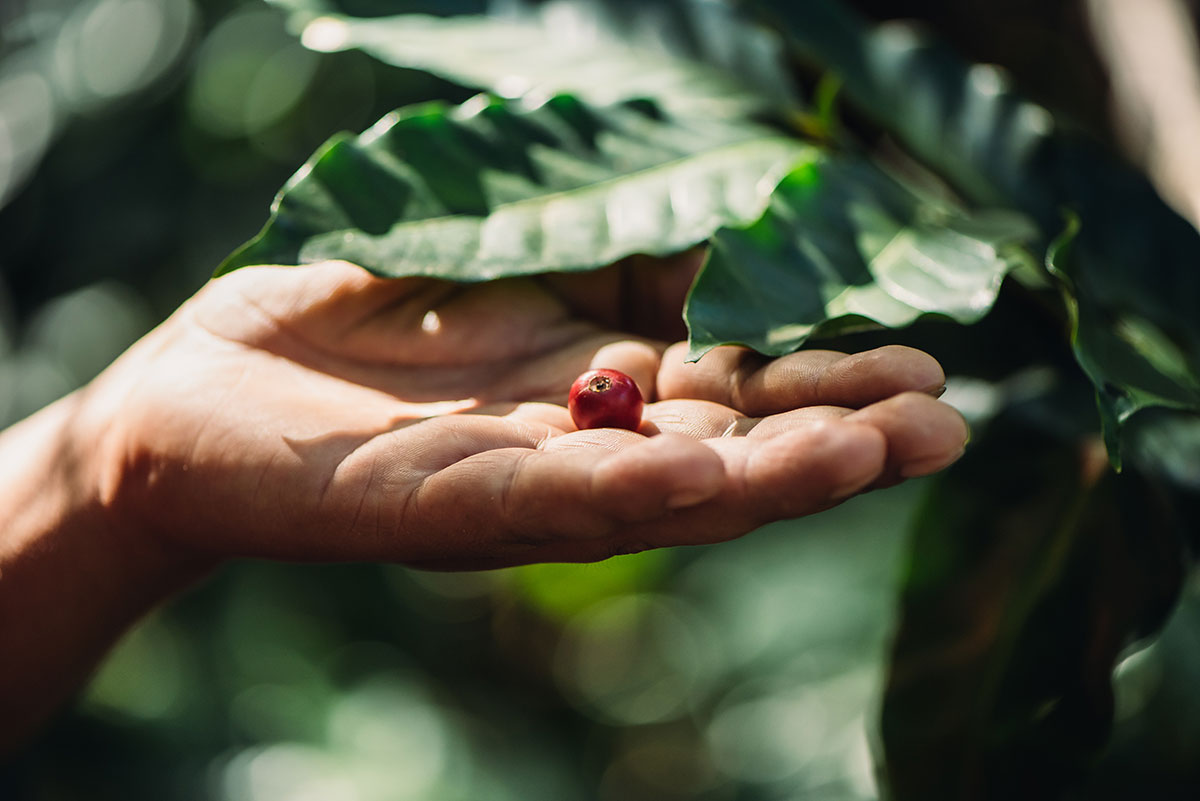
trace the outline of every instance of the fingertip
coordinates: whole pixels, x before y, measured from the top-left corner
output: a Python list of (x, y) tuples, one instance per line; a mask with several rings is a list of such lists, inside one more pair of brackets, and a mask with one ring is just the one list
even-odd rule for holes
[(927, 352), (907, 346), (899, 345), (891, 345), (880, 348), (882, 358), (890, 360), (894, 366), (892, 375), (897, 377), (898, 384), (897, 391), (914, 391), (937, 396), (944, 392), (946, 377), (940, 362)]
[(917, 392), (935, 396), (941, 392), (945, 384), (945, 374), (939, 362), (931, 355), (915, 348), (901, 345), (889, 345), (850, 355), (830, 365), (820, 384), (825, 402), (859, 406), (906, 392)]
[(886, 437), (888, 452), (888, 473), (893, 478), (912, 478), (929, 474), (945, 468), (962, 456), (969, 436), (969, 427), (963, 415), (956, 409), (923, 393), (909, 391), (854, 412), (845, 420), (878, 429)]

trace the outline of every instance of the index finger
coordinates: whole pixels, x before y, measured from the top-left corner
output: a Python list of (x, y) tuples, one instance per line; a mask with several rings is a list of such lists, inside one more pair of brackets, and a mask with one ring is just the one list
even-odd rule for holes
[(891, 345), (855, 354), (826, 350), (807, 350), (772, 359), (745, 348), (729, 346), (716, 348), (694, 363), (685, 362), (687, 343), (675, 343), (664, 354), (658, 378), (659, 399), (690, 398), (711, 401), (728, 406), (750, 416), (765, 416), (812, 405), (860, 408), (904, 392), (914, 391), (934, 395), (940, 394), (945, 378), (942, 368), (932, 356), (913, 348)]

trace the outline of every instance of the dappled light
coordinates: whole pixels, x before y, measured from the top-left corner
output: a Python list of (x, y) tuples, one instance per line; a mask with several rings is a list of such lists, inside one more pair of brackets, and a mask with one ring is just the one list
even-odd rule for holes
[[(231, 562), (135, 623), (58, 718), (0, 769), (0, 796), (19, 800), (149, 798), (171, 801), (975, 801), (1069, 797), (1182, 801), (1200, 793), (1200, 585), (1193, 574), (1200, 474), (1200, 290), (1193, 239), (1200, 214), (1200, 88), (1194, 2), (1061, 0), (1009, 20), (962, 21), (989, 3), (765, 2), (767, 16), (745, 16), (742, 4), (700, 0), (396, 3), (377, 0), (0, 0), (0, 430), (86, 385), (218, 272), (343, 258), (400, 281), (448, 278), (465, 287), (514, 277), (543, 289), (615, 261), (627, 268), (613, 294), (636, 294), (639, 264), (703, 244), (684, 312), (692, 358), (733, 342), (776, 357), (803, 347), (851, 351), (900, 343), (931, 352), (947, 375), (941, 396), (972, 428), (964, 459), (944, 475), (906, 480), (881, 445), (869, 488), (838, 507), (717, 544), (649, 550), (592, 564), (537, 564), (485, 571), (432, 572), (399, 564)], [(378, 374), (398, 430), (441, 414), (496, 411), (483, 394), (402, 405), (390, 382), (406, 380), (406, 365)], [(1031, 80), (1030, 53), (996, 64), (1016, 44), (1063, 41), (1098, 51), (1098, 60)], [(432, 301), (406, 322), (430, 349), (455, 347), (459, 318), (482, 313)], [(368, 435), (352, 429), (288, 441), (291, 456), (356, 449)], [(368, 548), (412, 535), (381, 522), (374, 531), (331, 531)], [(752, 433), (760, 418), (739, 415), (727, 432)]]

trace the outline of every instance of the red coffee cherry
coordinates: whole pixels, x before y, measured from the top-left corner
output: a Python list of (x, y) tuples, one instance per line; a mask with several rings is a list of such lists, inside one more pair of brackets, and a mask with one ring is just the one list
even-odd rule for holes
[(610, 369), (597, 369), (585, 372), (575, 380), (570, 390), (568, 401), (568, 409), (575, 424), (580, 429), (607, 428), (619, 428), (636, 431), (640, 425), (644, 402), (636, 383), (626, 374)]

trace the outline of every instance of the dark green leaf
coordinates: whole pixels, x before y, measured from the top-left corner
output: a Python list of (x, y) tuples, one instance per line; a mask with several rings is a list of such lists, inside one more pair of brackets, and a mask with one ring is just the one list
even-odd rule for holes
[(668, 254), (704, 241), (721, 225), (744, 224), (762, 215), (773, 186), (794, 164), (816, 158), (815, 149), (755, 124), (707, 122), (695, 124), (663, 116), (658, 108), (644, 101), (595, 108), (571, 96), (561, 95), (537, 105), (478, 98), (457, 108), (434, 103), (395, 112), (358, 138), (335, 137), (290, 180), (276, 200), (270, 221), (257, 237), (226, 260), (219, 273), (256, 263), (294, 264), (341, 258), (390, 277), (423, 275), (461, 281), (478, 281), (507, 276), (596, 268), (635, 253)]
[(1085, 768), (1106, 741), (1112, 722), (1111, 672), (1123, 648), (1159, 627), (1178, 597), (1183, 575), (1182, 526), (1156, 489), (1133, 471), (1117, 476), (1106, 469), (1101, 450), (1082, 441), (1058, 437), (1030, 421), (1056, 416), (1036, 408), (1013, 410), (992, 423), (963, 460), (941, 479), (925, 505), (911, 548), (898, 635), (883, 709), (883, 730), (888, 778), (896, 800), (1058, 799), (1079, 781)]
[(780, 184), (764, 217), (747, 227), (722, 229), (713, 239), (710, 258), (691, 291), (685, 313), (691, 336), (691, 359), (720, 344), (740, 343), (772, 356), (794, 351), (813, 333), (833, 334), (870, 324), (902, 328), (928, 312), (945, 315), (963, 323), (975, 322), (992, 307), (1005, 274), (1028, 255), (1018, 245), (1037, 236), (1032, 224), (1016, 213), (992, 211), (972, 214), (913, 192), (865, 160), (843, 157), (809, 163), (794, 170)]
[(1074, 211), (1083, 223), (1072, 245), (1070, 265), (1060, 264), (1060, 273), (1071, 277), (1080, 323), (1075, 349), (1081, 364), (1095, 383), (1114, 461), (1118, 462), (1117, 431), (1135, 410), (1154, 405), (1183, 406), (1200, 412), (1195, 389), (1200, 380), (1200, 234), (1164, 204), (1145, 178), (1093, 144), (1061, 131), (1047, 110), (1022, 98), (997, 68), (965, 63), (949, 47), (905, 25), (891, 24), (872, 28), (837, 0), (814, 0), (804, 3), (762, 0), (752, 5), (767, 9), (788, 32), (798, 53), (841, 77), (845, 97), (863, 114), (899, 138), (914, 153), (976, 203), (1010, 205), (1032, 215), (1045, 233), (1059, 231), (1064, 208)]
[(1067, 229), (1052, 245), (1047, 256), (1048, 270), (1062, 281), (1072, 326), (1072, 343), (1078, 362), (1095, 385), (1108, 452), (1115, 467), (1121, 467), (1120, 431), (1123, 424), (1135, 413), (1148, 407), (1200, 410), (1200, 384), (1184, 345), (1134, 309), (1102, 304), (1092, 286), (1092, 276), (1082, 269), (1074, 249), (1080, 221), (1072, 215)]
[[(1139, 467), (1200, 498), (1200, 415), (1164, 410), (1141, 415), (1130, 427), (1130, 457)], [(1200, 515), (1195, 520), (1194, 528), (1200, 533)]]

